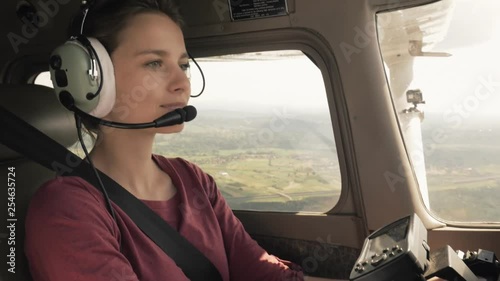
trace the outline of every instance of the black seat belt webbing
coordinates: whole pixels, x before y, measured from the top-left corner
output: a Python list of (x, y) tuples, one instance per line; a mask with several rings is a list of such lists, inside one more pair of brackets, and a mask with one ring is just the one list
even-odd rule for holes
[[(105, 174), (98, 171), (110, 199), (124, 211), (148, 237), (158, 245), (183, 271), (188, 278), (193, 281), (209, 280), (222, 281), (221, 275), (214, 265), (196, 248), (146, 205)], [(97, 188), (99, 183), (89, 164), (32, 126), (0, 106), (0, 127), (4, 131), (0, 136), (0, 142), (8, 147), (29, 158), (43, 166), (60, 174), (79, 176)], [(80, 159), (80, 163), (76, 166), (74, 159)]]

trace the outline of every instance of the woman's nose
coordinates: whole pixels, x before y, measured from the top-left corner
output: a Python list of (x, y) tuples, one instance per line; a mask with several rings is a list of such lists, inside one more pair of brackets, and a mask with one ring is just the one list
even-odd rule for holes
[(180, 67), (176, 67), (172, 74), (172, 80), (169, 86), (170, 90), (170, 92), (183, 94), (185, 93), (190, 94), (190, 81), (185, 71)]

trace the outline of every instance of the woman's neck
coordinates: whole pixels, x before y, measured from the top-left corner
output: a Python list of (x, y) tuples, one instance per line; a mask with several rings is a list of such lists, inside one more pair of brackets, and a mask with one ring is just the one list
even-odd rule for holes
[(152, 158), (152, 149), (154, 138), (154, 134), (121, 129), (102, 134), (97, 141), (95, 146), (90, 155), (90, 157), (97, 168), (112, 178), (132, 193), (137, 194), (143, 194), (154, 189), (161, 171)]

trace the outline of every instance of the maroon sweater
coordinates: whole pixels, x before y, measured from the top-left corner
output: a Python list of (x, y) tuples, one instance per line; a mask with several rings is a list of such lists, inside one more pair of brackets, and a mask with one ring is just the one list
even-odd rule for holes
[[(59, 177), (44, 184), (36, 193), (31, 202), (26, 221), (26, 234), (25, 249), (30, 265), (30, 270), (35, 281), (136, 281), (184, 281), (188, 280), (181, 270), (156, 244), (150, 240), (118, 206), (112, 203), (118, 223), (116, 223), (108, 212), (102, 195), (97, 189), (78, 177)], [(247, 233), (240, 222), (234, 215), (219, 191), (213, 179), (193, 164), (181, 159), (169, 159), (159, 156), (152, 156), (159, 166), (170, 176), (177, 189), (176, 195), (168, 201), (157, 201), (141, 200), (186, 238), (208, 258), (217, 268), (221, 274), (223, 281), (279, 280), (296, 281), (303, 280), (303, 274), (294, 265), (266, 253)], [(123, 248), (120, 253), (120, 242)]]

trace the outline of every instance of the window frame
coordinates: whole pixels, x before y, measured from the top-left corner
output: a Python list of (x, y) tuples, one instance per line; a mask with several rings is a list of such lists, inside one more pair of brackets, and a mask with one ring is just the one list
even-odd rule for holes
[[(337, 63), (333, 54), (322, 38), (308, 31), (293, 29), (285, 29), (277, 31), (262, 31), (243, 34), (218, 36), (214, 38), (186, 39), (187, 47), (195, 58), (200, 57), (220, 56), (243, 53), (288, 50), (298, 50), (303, 52), (319, 69), (323, 77), (327, 98), (339, 165), (341, 184), (340, 195), (337, 204), (323, 214), (352, 213), (352, 210), (345, 210), (352, 189), (349, 185), (357, 181), (352, 179), (356, 174), (356, 164), (346, 159), (354, 159), (354, 155), (350, 136), (345, 99), (342, 93), (340, 76), (337, 70)], [(263, 211), (237, 210), (236, 212), (262, 213)], [(361, 201), (356, 201), (357, 210), (362, 210)], [(330, 69), (327, 65), (334, 65), (335, 69)], [(281, 214), (288, 214), (294, 212), (277, 212)]]

